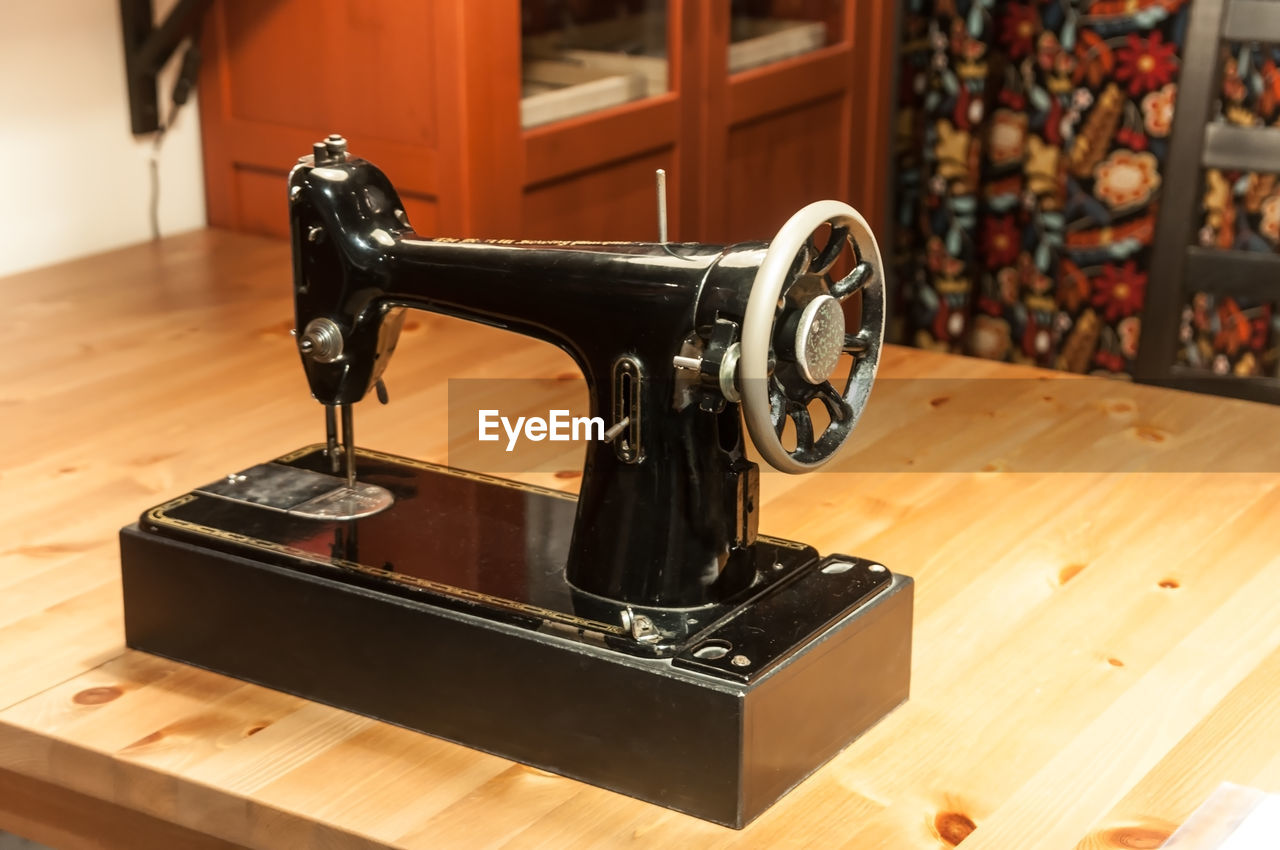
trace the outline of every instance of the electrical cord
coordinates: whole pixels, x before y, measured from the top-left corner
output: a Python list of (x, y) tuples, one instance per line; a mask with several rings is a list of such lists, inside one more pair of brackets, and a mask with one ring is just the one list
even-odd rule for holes
[(167, 119), (160, 123), (155, 133), (149, 162), (150, 184), (151, 189), (149, 211), (152, 240), (160, 239), (159, 212), (160, 187), (159, 170), (159, 161), (162, 143), (168, 130), (173, 126), (179, 111), (186, 104), (195, 85), (202, 57), (199, 45), (201, 32), (198, 25), (190, 39), (171, 93)]

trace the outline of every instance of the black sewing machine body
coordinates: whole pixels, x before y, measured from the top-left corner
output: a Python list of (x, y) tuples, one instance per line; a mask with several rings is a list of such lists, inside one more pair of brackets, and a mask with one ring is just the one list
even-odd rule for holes
[[(770, 245), (506, 243), (427, 239), (411, 231), (392, 184), (369, 163), (320, 147), (290, 175), (296, 315), (303, 366), (313, 394), (330, 412), (328, 441), (246, 469), (148, 511), (121, 535), (128, 644), (473, 746), (740, 828), (908, 695), (912, 583), (876, 563), (758, 534), (758, 468), (745, 454), (740, 404), (749, 384), (733, 370), (760, 271), (772, 263), (794, 279), (777, 297), (767, 367), (758, 345), (749, 354), (770, 395), (751, 432), (790, 416), (799, 430), (793, 462), (820, 464), (851, 430), (862, 398), (852, 376), (843, 394), (819, 386), (818, 302), (849, 280), (863, 287), (865, 272), (830, 283), (820, 248), (802, 261), (770, 259)], [(610, 441), (589, 441), (579, 497), (336, 443), (332, 425), (340, 409), (350, 439), (350, 407), (376, 388), (393, 352), (406, 308), (425, 309), (512, 330), (560, 345), (578, 362), (588, 383), (592, 412), (610, 422)], [(828, 430), (805, 437), (799, 404), (816, 399), (832, 413)], [(867, 329), (845, 337), (840, 319), (841, 350), (868, 352)]]

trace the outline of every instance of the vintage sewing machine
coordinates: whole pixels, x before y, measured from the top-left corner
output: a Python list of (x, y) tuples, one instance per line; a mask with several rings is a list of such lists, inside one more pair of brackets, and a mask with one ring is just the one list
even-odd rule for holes
[[(883, 334), (882, 260), (864, 219), (842, 202), (820, 201), (797, 212), (770, 244), (541, 243), (432, 239), (413, 232), (389, 179), (334, 136), (301, 160), (289, 178), (298, 349), (311, 392), (326, 408), (326, 442), (247, 468), (154, 508), (122, 532), (122, 568), (128, 645), (446, 738), (734, 827), (743, 826), (908, 696), (912, 582), (876, 563), (758, 534), (758, 467), (745, 455), (742, 422), (763, 460), (786, 473), (810, 472), (828, 462), (849, 437), (871, 390)], [(592, 413), (608, 421), (604, 439), (588, 443), (579, 497), (359, 448), (352, 437), (352, 406), (380, 387), (407, 308), (435, 311), (548, 340), (571, 354), (587, 379)], [(861, 292), (860, 327), (847, 331), (841, 301)], [(854, 361), (841, 390), (828, 381), (844, 354)], [(779, 439), (789, 418), (796, 434), (791, 451)], [(814, 428), (813, 403), (826, 409), (826, 428)], [(832, 274), (842, 251), (851, 271)]]

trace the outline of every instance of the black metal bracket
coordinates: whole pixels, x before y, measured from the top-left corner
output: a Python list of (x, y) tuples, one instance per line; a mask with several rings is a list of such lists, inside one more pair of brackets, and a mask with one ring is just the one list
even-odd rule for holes
[(157, 75), (183, 40), (194, 33), (211, 0), (179, 0), (159, 26), (155, 24), (152, 0), (120, 0), (128, 92), (132, 132), (136, 135), (154, 132), (160, 129), (159, 100), (157, 92)]

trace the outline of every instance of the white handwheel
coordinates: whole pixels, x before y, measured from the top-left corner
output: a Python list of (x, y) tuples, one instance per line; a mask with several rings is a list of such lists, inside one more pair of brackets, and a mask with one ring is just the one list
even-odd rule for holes
[[(753, 281), (741, 333), (740, 376), (743, 415), (751, 438), (761, 456), (778, 470), (790, 473), (809, 472), (829, 462), (848, 438), (864, 408), (875, 377), (884, 330), (885, 299), (882, 258), (876, 241), (864, 218), (846, 203), (830, 200), (811, 203), (793, 215), (771, 243)], [(847, 334), (839, 302), (862, 291), (861, 325), (856, 333)], [(852, 271), (836, 282), (828, 276), (848, 241), (853, 243), (856, 261)], [(832, 421), (822, 433), (815, 436), (807, 407), (815, 397), (823, 403)], [(842, 392), (836, 390), (828, 380), (842, 354), (850, 354), (855, 360)], [(788, 418), (796, 425), (796, 449), (787, 451), (780, 438)], [(814, 233), (828, 223), (831, 227), (830, 238), (820, 251), (813, 241)]]

